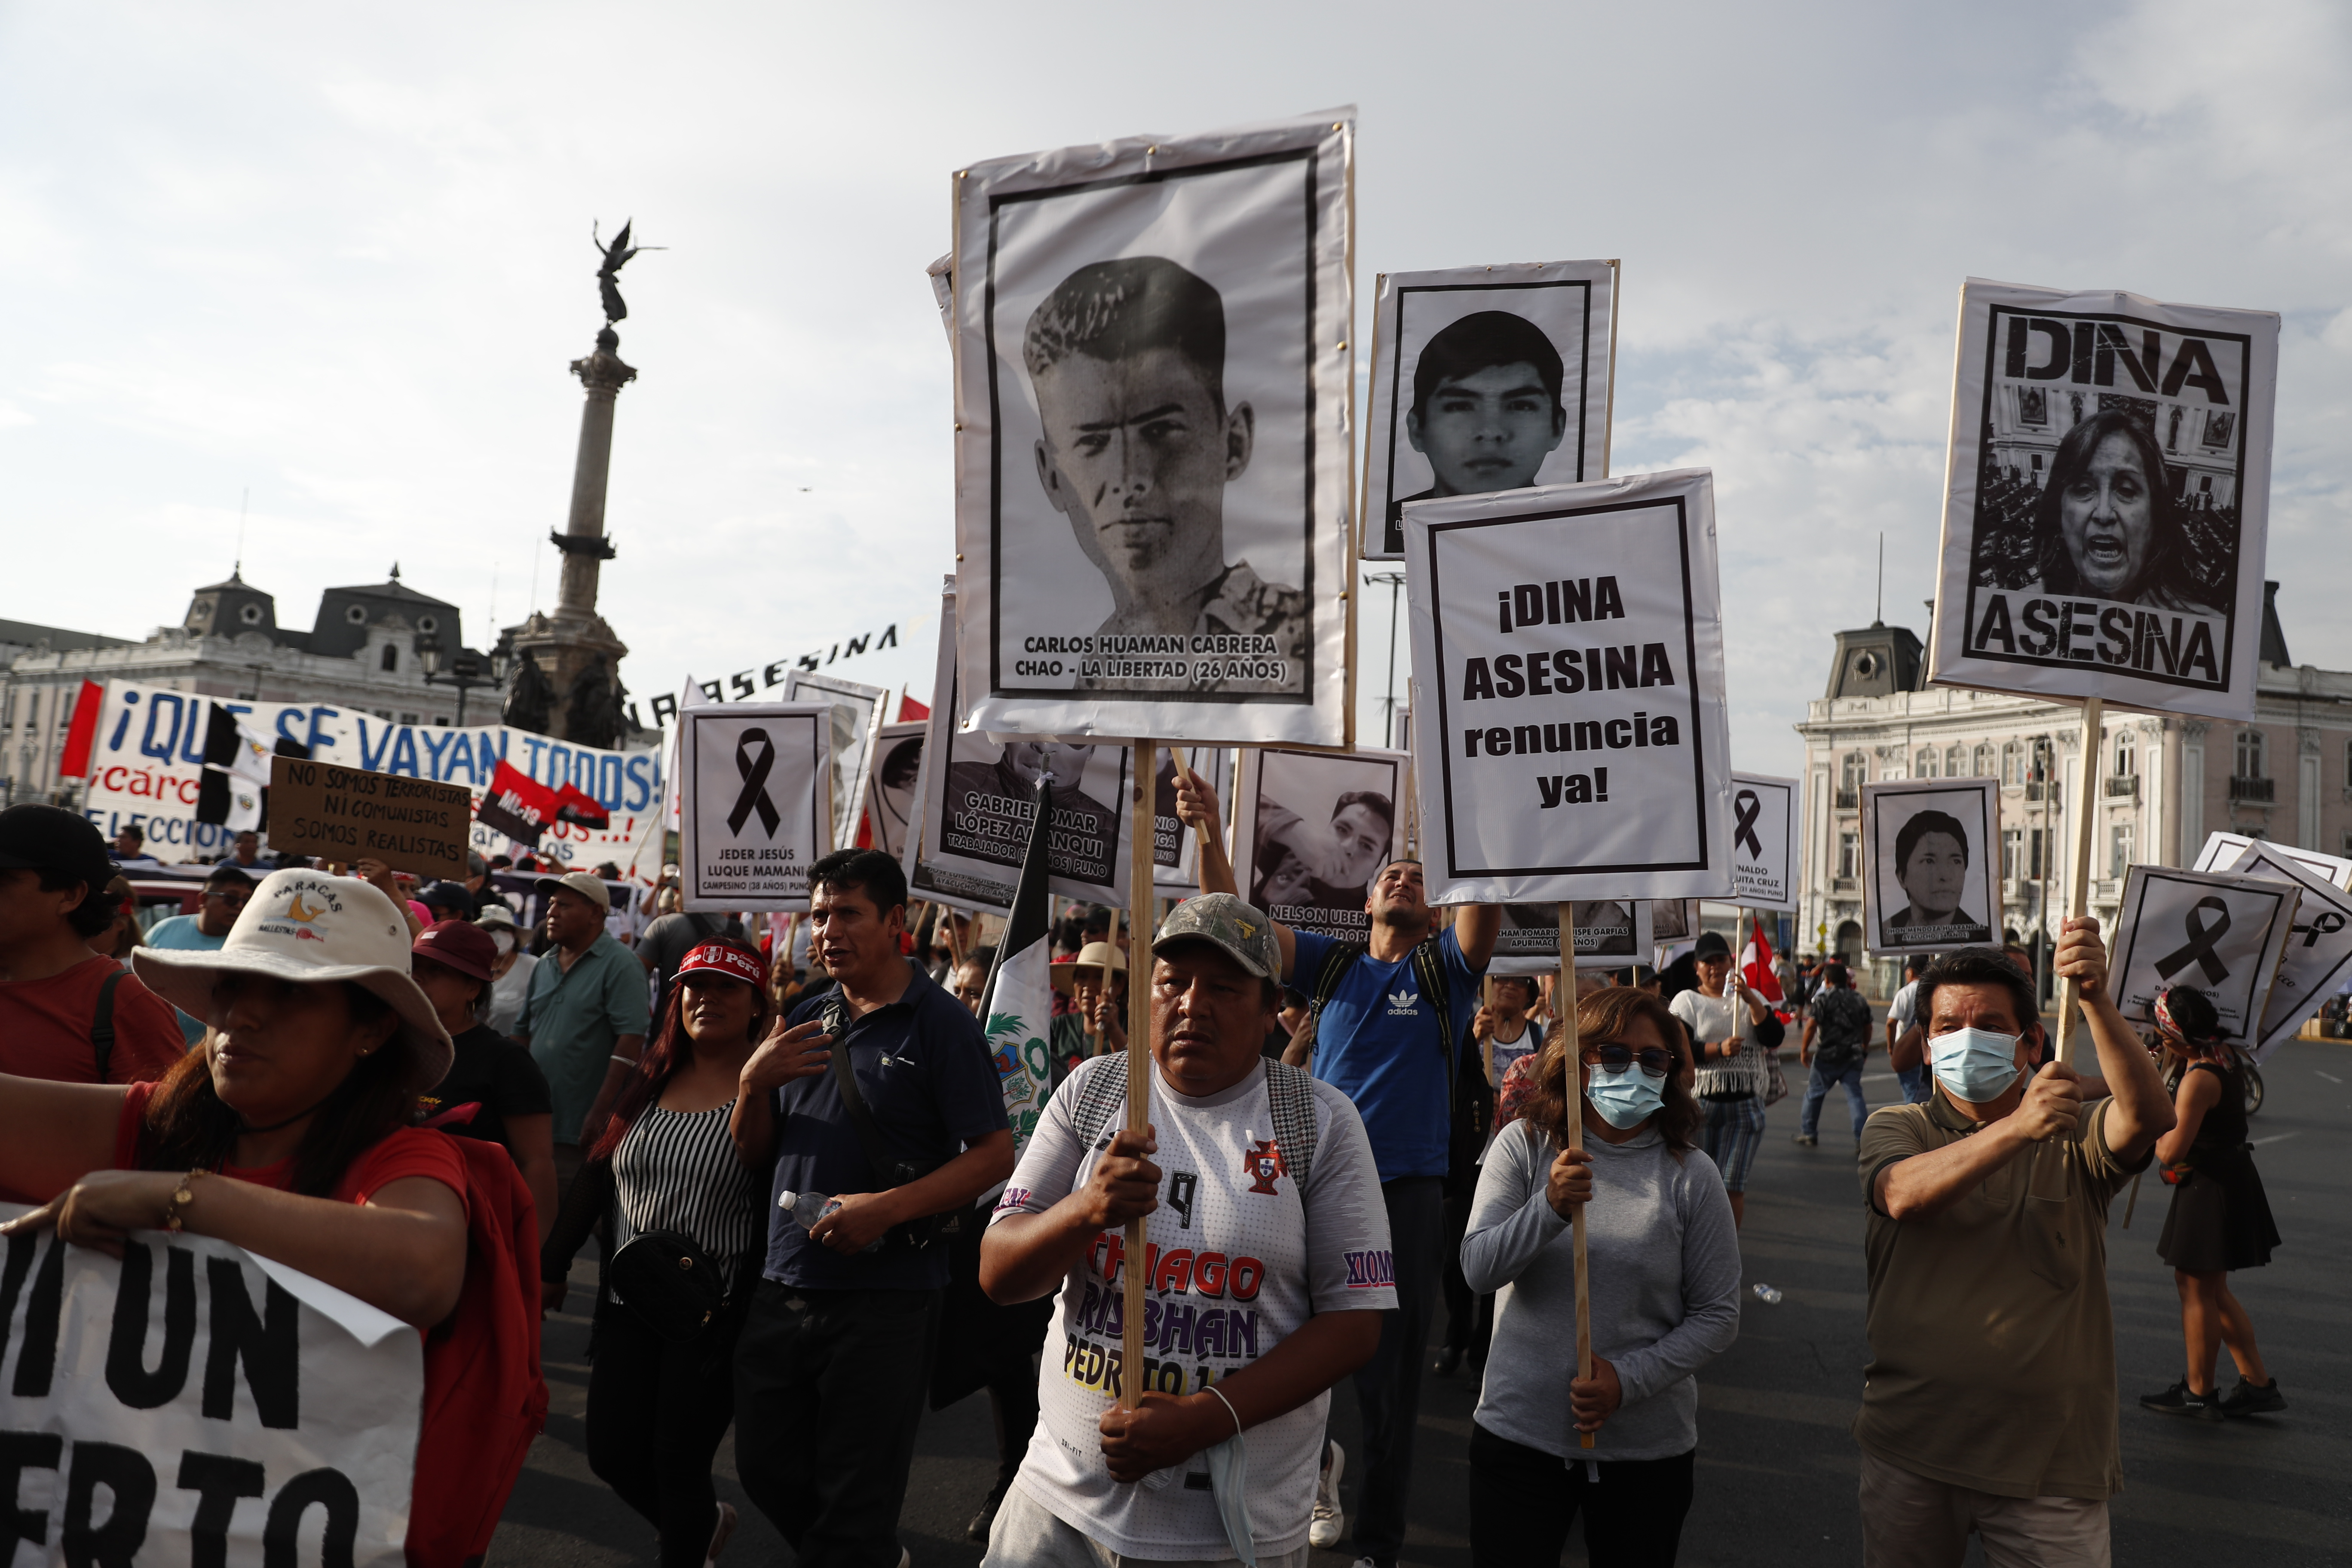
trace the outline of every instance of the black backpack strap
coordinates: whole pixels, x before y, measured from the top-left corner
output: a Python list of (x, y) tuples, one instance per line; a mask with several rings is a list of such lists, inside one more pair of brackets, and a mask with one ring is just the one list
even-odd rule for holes
[(96, 1073), (96, 1082), (101, 1085), (107, 1083), (116, 1036), (113, 1020), (115, 991), (128, 973), (118, 968), (102, 981), (95, 1008), (90, 1034)]
[(1286, 1171), (1293, 1177), (1303, 1203), (1318, 1141), (1311, 1074), (1270, 1058), (1264, 1064), (1276, 1141)]
[(1338, 942), (1331, 947), (1317, 977), (1312, 997), (1313, 1009), (1318, 1015), (1357, 962), (1367, 954), (1368, 949), (1363, 944)]
[(846, 1039), (850, 1021), (845, 997), (837, 988), (827, 995), (821, 1007), (825, 1033), (832, 1037), (831, 1071), (843, 1108), (867, 1159), (880, 1190), (896, 1187), (908, 1178), (902, 1164), (890, 1159), (878, 1126), (856, 1083)]

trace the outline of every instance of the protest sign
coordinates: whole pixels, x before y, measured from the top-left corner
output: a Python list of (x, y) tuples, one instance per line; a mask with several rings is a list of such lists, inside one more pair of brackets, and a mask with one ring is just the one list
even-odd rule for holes
[[(696, 681), (689, 677), (688, 682), (711, 703), (753, 700), (761, 689), (773, 690), (793, 671), (817, 672), (841, 661), (871, 653), (877, 654), (899, 646), (899, 622), (892, 621), (877, 633), (871, 631), (837, 638), (827, 647), (788, 658), (768, 661), (719, 680)], [(678, 697), (664, 691), (652, 698), (648, 708), (656, 728), (669, 723), (683, 705)], [(761, 679), (757, 685), (753, 679), (755, 668)], [(911, 635), (919, 620), (908, 627)]]
[(2199, 868), (2294, 884), (2299, 890), (2295, 919), (2252, 1048), (2258, 1062), (2296, 1032), (2352, 974), (2352, 893), (2313, 870), (2311, 859), (2334, 860), (2266, 841), (2241, 840), (2239, 846), (2209, 868), (2202, 864), (2215, 847), (2210, 843)]
[(879, 730), (887, 718), (890, 693), (884, 689), (847, 680), (836, 676), (795, 669), (785, 679), (782, 700), (787, 703), (826, 703), (834, 706), (830, 720), (835, 842), (845, 844), (854, 841)]
[(1999, 780), (1989, 778), (1892, 781), (1862, 786), (1862, 835), (1865, 857), (1864, 926), (1867, 950), (1875, 958), (1992, 942), (2000, 909)]
[(1407, 752), (1381, 751), (1335, 753), (1265, 749), (1244, 752), (1238, 781), (1233, 840), (1236, 883), (1246, 900), (1267, 915), (1295, 929), (1360, 943), (1370, 936), (1369, 894), (1381, 869), (1402, 853), (1402, 796), (1411, 762)]
[(2116, 291), (2070, 292), (1969, 279), (1962, 288), (1938, 585), (1930, 655), (1931, 680), (2042, 697), (2099, 698), (2147, 709), (2227, 719), (2253, 716), (2280, 317), (2270, 312), (2175, 305)]
[[(369, 712), (330, 705), (213, 699), (140, 682), (108, 681), (94, 735), (84, 813), (109, 837), (125, 825), (142, 827), (148, 852), (168, 864), (217, 856), (229, 847), (229, 831), (197, 820), (212, 706), (218, 705), (261, 738), (300, 744), (313, 762), (465, 786), (477, 798), (486, 794), (501, 762), (551, 792), (574, 784), (612, 814), (603, 830), (568, 822), (551, 822), (535, 852), (563, 868), (587, 868), (610, 859), (625, 865), (662, 805), (666, 761), (657, 750), (613, 751), (577, 746), (503, 724), (464, 728), (389, 722)], [(477, 819), (470, 847), (486, 856), (509, 852), (508, 836)]]
[(1376, 285), (1362, 552), (1367, 559), (1398, 560), (1403, 552), (1403, 502), (1601, 479), (1607, 476), (1617, 261), (1500, 265), (1382, 275)]
[(1647, 900), (1651, 922), (1651, 943), (1654, 948), (1695, 939), (1698, 930), (1698, 900)]
[(745, 703), (688, 707), (679, 713), (680, 859), (682, 903), (687, 910), (807, 910), (809, 904), (808, 871), (813, 862), (832, 851), (832, 724), (837, 710), (824, 703)]
[(961, 659), (972, 721), (992, 734), (1173, 738), (1197, 743), (1344, 744), (1349, 733), (1352, 385), (1351, 110), (1265, 126), (1181, 139), (1141, 138), (979, 163), (954, 176), (957, 517)]
[(1795, 910), (1801, 832), (1799, 825), (1800, 785), (1796, 779), (1735, 772), (1732, 775), (1731, 860), (1734, 885), (1730, 901), (1746, 908)]
[[(1654, 906), (1650, 900), (1596, 900), (1571, 901), (1576, 967), (1580, 970), (1619, 969), (1652, 962), (1654, 944)], [(1559, 963), (1558, 904), (1506, 903), (1489, 973), (1496, 974), (1538, 974), (1557, 973)]]
[(926, 722), (917, 721), (881, 726), (876, 732), (875, 756), (865, 799), (865, 817), (869, 828), (872, 847), (896, 859), (902, 858), (909, 835), (909, 826), (919, 809)]
[(1219, 821), (1229, 823), (1233, 820), (1234, 766), (1233, 749), (1222, 747), (1171, 748), (1163, 752), (1155, 786), (1154, 889), (1160, 896), (1183, 899), (1197, 893), (1197, 839), (1176, 816), (1176, 763), (1180, 752), (1187, 766), (1207, 783), (1219, 802)]
[(474, 797), (462, 786), (280, 756), (271, 758), (270, 842), (275, 849), (344, 864), (369, 858), (427, 879), (464, 880)]
[[(30, 1543), (37, 1562), (121, 1564), (326, 1562), (361, 1568), (402, 1568), (423, 1399), (422, 1338), (404, 1323), (337, 1290), (215, 1239), (133, 1232), (118, 1261), (95, 1247), (68, 1246), (51, 1230), (8, 1237), (0, 1317), (12, 1377), (0, 1386), (0, 1420), (13, 1541)], [(1, 1220), (27, 1211), (0, 1204)]]
[(1727, 719), (1711, 479), (1706, 470), (1685, 470), (1475, 497), (1413, 502), (1405, 507), (1407, 590), (1411, 612), (1422, 846), (1432, 898), (1443, 902), (1542, 902), (1581, 898), (1721, 898), (1730, 895)]
[(2291, 938), (2302, 888), (2298, 882), (2137, 865), (2131, 868), (2118, 913), (2110, 964), (2112, 995), (2126, 1017), (2152, 1026), (2155, 997), (2173, 984), (2194, 985), (2212, 1002), (2220, 1016), (2222, 1037), (2251, 1050), (2259, 1039), (2259, 1023)]
[(2352, 892), (2352, 861), (2268, 839), (2259, 840), (2235, 834), (2216, 831), (2210, 834), (2192, 868), (2197, 870), (2227, 872), (2239, 869), (2238, 860), (2248, 850), (2258, 845), (2267, 857), (2292, 861), (2307, 873), (2336, 889)]

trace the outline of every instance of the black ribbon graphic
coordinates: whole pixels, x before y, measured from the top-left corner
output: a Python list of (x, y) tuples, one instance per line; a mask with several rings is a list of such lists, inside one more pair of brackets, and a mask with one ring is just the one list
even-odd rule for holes
[(2326, 910), (2316, 914), (2309, 924), (2291, 926), (2291, 933), (2305, 933), (2302, 945), (2308, 949), (2314, 946), (2320, 936), (2332, 934), (2343, 929), (2347, 922), (2345, 915), (2340, 911)]
[(1735, 796), (1735, 847), (1745, 847), (1749, 854), (1760, 858), (1763, 853), (1762, 843), (1753, 829), (1761, 811), (1761, 802), (1753, 790), (1741, 789)]
[[(2160, 979), (2169, 980), (2173, 974), (2193, 961), (2200, 966), (2209, 984), (2218, 984), (2228, 977), (2230, 971), (2214, 954), (2213, 949), (2231, 926), (2231, 920), (2227, 904), (2218, 897), (2205, 897), (2187, 912), (2183, 924), (2191, 941), (2181, 948), (2156, 961), (2155, 968)], [(2209, 927), (2202, 922), (2200, 912), (2210, 909), (2219, 913), (2218, 922)]]
[[(739, 736), (734, 763), (744, 784), (726, 821), (731, 833), (740, 834), (748, 818), (756, 812), (767, 837), (772, 838), (780, 825), (780, 814), (767, 793), (766, 785), (774, 760), (774, 746), (765, 730), (749, 728)], [(749, 754), (748, 747), (755, 741), (761, 748), (755, 759)]]

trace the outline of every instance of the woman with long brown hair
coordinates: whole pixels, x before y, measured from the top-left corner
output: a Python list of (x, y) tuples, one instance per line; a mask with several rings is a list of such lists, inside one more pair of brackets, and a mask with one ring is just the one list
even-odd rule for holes
[[(1609, 986), (1579, 1001), (1574, 1060), (1558, 1036), (1540, 1049), (1525, 1115), (1503, 1128), (1486, 1154), (1461, 1258), (1466, 1281), (1476, 1291), (1503, 1291), (1469, 1448), (1473, 1568), (1558, 1563), (1571, 1521), (1582, 1510), (1588, 1555), (1594, 1568), (1672, 1563), (1693, 1494), (1697, 1370), (1731, 1343), (1738, 1331), (1740, 1261), (1734, 1221), (1720, 1173), (1696, 1143), (1706, 1116), (1689, 1091), (1685, 1029), (1661, 1000), (1645, 991)], [(1593, 1376), (1576, 1378), (1572, 1216), (1586, 1214)], [(1569, 1116), (1580, 1118), (1586, 1145), (1568, 1148)]]
[[(743, 1165), (728, 1130), (740, 1074), (773, 1016), (767, 994), (767, 965), (751, 947), (720, 939), (688, 951), (674, 972), (659, 1028), (619, 1092), (611, 1119), (602, 1130), (584, 1129), (587, 1160), (541, 1252), (542, 1295), (551, 1307), (561, 1305), (572, 1258), (599, 1220), (609, 1222), (614, 1259), (595, 1306), (586, 1415), (587, 1453), (593, 1472), (658, 1530), (662, 1568), (691, 1568), (719, 1555), (735, 1526), (735, 1510), (715, 1499), (711, 1462), (733, 1416), (731, 1355), (764, 1246), (763, 1175)], [(631, 1251), (716, 1276), (723, 1294), (702, 1323), (682, 1326), (654, 1295), (633, 1288)]]

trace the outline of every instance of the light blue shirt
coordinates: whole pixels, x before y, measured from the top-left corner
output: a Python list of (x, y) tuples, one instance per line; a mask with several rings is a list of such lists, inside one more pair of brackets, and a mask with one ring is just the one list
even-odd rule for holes
[[(218, 951), (225, 945), (226, 933), (210, 936), (202, 931), (198, 916), (180, 915), (163, 920), (144, 937), (142, 944), (152, 948), (176, 951)], [(186, 1045), (192, 1047), (202, 1038), (205, 1023), (181, 1010), (178, 1015)]]

